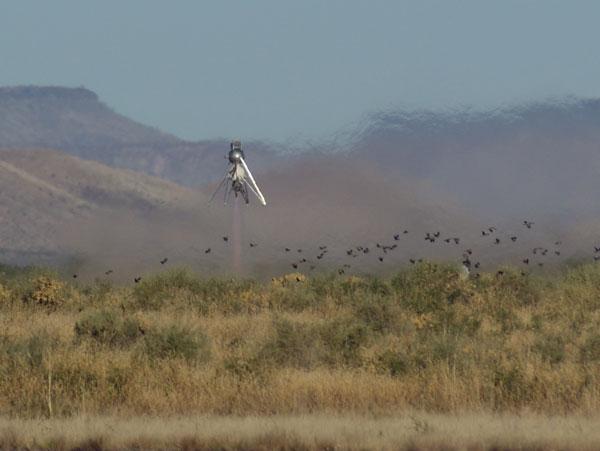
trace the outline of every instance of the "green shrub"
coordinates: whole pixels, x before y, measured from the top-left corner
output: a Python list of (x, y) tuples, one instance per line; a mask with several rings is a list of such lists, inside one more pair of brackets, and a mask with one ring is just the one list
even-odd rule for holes
[(5, 363), (18, 360), (25, 362), (32, 368), (36, 368), (41, 367), (45, 354), (57, 348), (60, 344), (60, 338), (56, 335), (52, 335), (43, 329), (39, 331), (34, 331), (30, 336), (14, 338), (5, 336), (0, 338), (0, 361)]
[(152, 330), (144, 336), (144, 353), (152, 359), (183, 358), (189, 362), (204, 363), (210, 359), (210, 344), (207, 336), (202, 333), (196, 332), (185, 326), (175, 325), (170, 325), (156, 330)]
[(541, 354), (543, 360), (553, 365), (557, 364), (563, 361), (565, 357), (565, 344), (562, 336), (554, 335), (548, 335), (537, 339), (534, 349)]
[(325, 349), (324, 359), (326, 363), (332, 366), (337, 366), (341, 365), (348, 366), (359, 366), (361, 362), (360, 357), (360, 348), (366, 345), (369, 339), (369, 334), (368, 327), (362, 323), (351, 320), (345, 320), (341, 319), (332, 321), (322, 327), (320, 333)]
[(410, 360), (406, 355), (400, 352), (396, 352), (388, 350), (379, 357), (379, 361), (383, 366), (389, 375), (395, 377), (403, 376), (409, 372)]
[(143, 279), (136, 285), (133, 291), (133, 295), (141, 308), (146, 309), (159, 310), (170, 304), (177, 297), (182, 298), (184, 302), (190, 303), (196, 302), (198, 298), (202, 296), (203, 291), (202, 287), (203, 283), (197, 278), (191, 275), (187, 269), (176, 269), (165, 273), (159, 273)]
[(364, 295), (355, 307), (355, 317), (358, 321), (363, 323), (374, 332), (379, 333), (384, 333), (397, 330), (401, 316), (401, 311), (398, 305), (392, 297), (381, 297), (370, 293)]
[(258, 358), (263, 361), (268, 361), (278, 366), (289, 366), (303, 368), (310, 368), (316, 365), (319, 361), (318, 336), (312, 328), (304, 324), (296, 323), (286, 319), (276, 319), (274, 322), (275, 336), (264, 344), (258, 354)]
[(523, 275), (518, 269), (510, 268), (502, 268), (502, 273), (495, 277), (494, 282), (491, 286), (495, 305), (507, 307), (512, 306), (528, 306), (535, 305), (539, 300), (541, 291), (541, 287), (534, 282), (528, 274)]
[(84, 314), (82, 318), (75, 325), (74, 330), (76, 335), (79, 339), (86, 337), (93, 339), (103, 344), (125, 346), (132, 345), (145, 332), (135, 316), (128, 316), (124, 317), (113, 309), (102, 309), (104, 310), (95, 311)]
[(582, 363), (593, 362), (600, 362), (600, 333), (596, 332), (589, 336), (588, 336), (584, 343), (580, 347), (580, 360)]
[(457, 269), (454, 265), (444, 265), (427, 262), (421, 262), (409, 270), (401, 272), (391, 280), (391, 287), (400, 297), (402, 305), (406, 305), (417, 313), (435, 312), (466, 297), (464, 286)]

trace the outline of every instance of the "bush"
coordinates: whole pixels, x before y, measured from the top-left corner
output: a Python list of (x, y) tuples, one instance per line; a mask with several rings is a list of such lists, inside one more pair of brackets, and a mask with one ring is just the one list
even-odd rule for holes
[(355, 316), (359, 321), (363, 323), (374, 332), (383, 334), (384, 333), (393, 331), (397, 329), (401, 316), (401, 311), (397, 303), (390, 297), (380, 297), (372, 294), (368, 294), (363, 297), (358, 305), (355, 306)]
[(487, 292), (489, 298), (493, 300), (491, 306), (492, 310), (496, 308), (511, 308), (517, 306), (534, 306), (539, 300), (542, 288), (539, 284), (528, 275), (516, 269), (505, 267), (496, 273), (495, 277), (491, 277), (481, 278), (476, 285), (479, 292)]
[(600, 361), (600, 335), (597, 331), (587, 338), (583, 345), (580, 346), (580, 361), (583, 363), (592, 362), (596, 362)]
[(239, 313), (248, 310), (248, 299), (242, 299), (244, 295), (250, 292), (255, 285), (255, 281), (247, 280), (224, 280), (213, 278), (201, 279), (193, 275), (186, 269), (176, 269), (166, 273), (157, 274), (141, 280), (134, 288), (133, 294), (139, 306), (144, 309), (159, 310), (169, 306), (174, 306), (178, 308), (195, 308), (202, 314), (207, 314), (213, 311), (225, 313)]
[(394, 377), (402, 376), (408, 373), (410, 364), (409, 359), (405, 354), (388, 350), (382, 354), (379, 358), (379, 362), (383, 365), (387, 373)]
[(63, 303), (64, 299), (63, 289), (65, 284), (58, 281), (52, 278), (44, 276), (41, 276), (33, 281), (33, 290), (29, 296), (28, 301), (33, 303), (40, 304), (48, 308), (55, 308)]
[(535, 346), (536, 351), (540, 353), (543, 360), (553, 365), (557, 364), (563, 361), (565, 357), (565, 345), (564, 340), (561, 336), (555, 335), (549, 335), (538, 339)]
[(317, 364), (320, 356), (317, 348), (318, 342), (317, 343), (318, 336), (312, 328), (306, 325), (295, 323), (286, 319), (276, 319), (274, 323), (275, 332), (275, 336), (264, 344), (259, 352), (258, 357), (260, 361), (268, 361), (278, 366), (290, 366), (304, 368), (310, 368)]
[(99, 311), (90, 312), (84, 315), (80, 321), (76, 322), (74, 329), (76, 336), (80, 338), (87, 337), (91, 338), (103, 344), (125, 346), (130, 346), (145, 332), (136, 316), (127, 316), (123, 318), (115, 309), (104, 309)]
[(172, 301), (177, 297), (181, 298), (188, 304), (196, 302), (198, 298), (202, 296), (202, 283), (198, 278), (194, 277), (185, 269), (176, 269), (169, 272), (157, 274), (147, 278), (144, 278), (134, 287), (133, 294), (138, 303), (141, 308), (146, 309), (159, 310)]
[(466, 295), (464, 282), (460, 279), (458, 271), (455, 266), (435, 264), (428, 262), (421, 262), (410, 270), (400, 273), (391, 280), (391, 288), (400, 296), (402, 304), (407, 306), (419, 314), (438, 311), (459, 300), (464, 299)]
[(360, 348), (366, 345), (369, 339), (368, 327), (362, 323), (351, 320), (335, 320), (322, 327), (320, 334), (325, 347), (324, 361), (333, 366), (343, 365), (348, 366), (359, 366), (361, 362), (360, 355)]
[(58, 347), (60, 343), (59, 337), (51, 334), (44, 330), (35, 331), (28, 337), (13, 338), (5, 336), (0, 339), (0, 360), (6, 364), (11, 361), (20, 360), (27, 363), (32, 368), (37, 368), (41, 366), (46, 353)]
[(146, 355), (153, 359), (182, 358), (189, 362), (204, 363), (210, 359), (210, 344), (207, 336), (201, 333), (192, 331), (190, 328), (178, 325), (170, 325), (151, 332), (145, 335), (144, 342), (144, 351)]

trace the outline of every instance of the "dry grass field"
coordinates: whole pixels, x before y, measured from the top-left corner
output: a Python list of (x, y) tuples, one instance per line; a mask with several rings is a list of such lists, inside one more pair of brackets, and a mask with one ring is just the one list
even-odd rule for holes
[(0, 282), (0, 446), (39, 449), (159, 448), (404, 449), (597, 449), (600, 399), (600, 265), (583, 265), (545, 276), (526, 274), (510, 268), (472, 278), (461, 277), (456, 266), (423, 262), (387, 278), (323, 275), (307, 278), (297, 273), (266, 283), (253, 280), (204, 279), (182, 269), (146, 276), (134, 286), (115, 286), (103, 279), (84, 286), (62, 281), (49, 269), (4, 267)]

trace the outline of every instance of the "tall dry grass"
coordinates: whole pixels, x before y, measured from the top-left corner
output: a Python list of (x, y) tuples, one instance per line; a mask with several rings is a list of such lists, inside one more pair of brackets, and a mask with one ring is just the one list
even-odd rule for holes
[(134, 287), (114, 286), (103, 280), (86, 287), (58, 281), (56, 276), (41, 269), (6, 270), (0, 281), (0, 413), (11, 418), (77, 417), (83, 415), (167, 416), (178, 415), (299, 415), (310, 414), (390, 416), (411, 408), (434, 413), (473, 411), (518, 412), (529, 411), (553, 415), (597, 413), (600, 406), (600, 267), (592, 264), (568, 269), (554, 277), (524, 275), (512, 269), (463, 280), (453, 266), (423, 263), (388, 278), (322, 276), (311, 278), (295, 275), (268, 283), (245, 280), (202, 279), (183, 269), (146, 277)]

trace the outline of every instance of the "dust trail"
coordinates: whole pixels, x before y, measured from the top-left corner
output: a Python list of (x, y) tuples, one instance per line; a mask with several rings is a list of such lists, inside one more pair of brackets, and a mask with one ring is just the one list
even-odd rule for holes
[(233, 216), (232, 221), (233, 255), (233, 269), (234, 275), (239, 276), (241, 273), (241, 246), (242, 248), (241, 242), (242, 238), (241, 233), (241, 214), (239, 206), (239, 202), (236, 196), (234, 200)]

